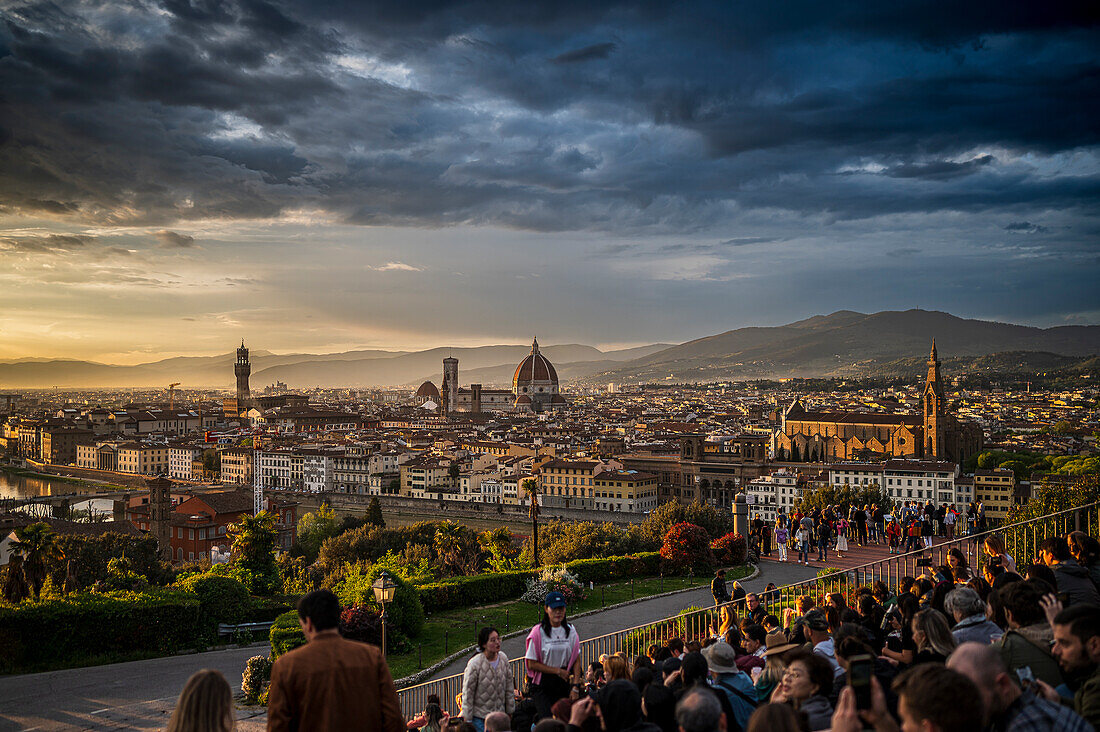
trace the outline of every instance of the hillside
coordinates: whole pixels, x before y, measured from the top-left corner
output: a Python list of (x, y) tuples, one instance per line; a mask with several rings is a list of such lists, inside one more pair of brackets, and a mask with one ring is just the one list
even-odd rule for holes
[[(291, 388), (402, 385), (421, 382), (427, 378), (440, 381), (441, 360), (449, 354), (459, 358), (463, 383), (470, 383), (466, 370), (496, 369), (483, 380), (485, 384), (510, 382), (515, 366), (529, 353), (530, 345), (504, 345), (475, 348), (437, 348), (419, 352), (360, 350), (329, 354), (277, 354), (253, 349), (250, 354), (252, 365), (251, 385), (255, 388), (279, 381), (287, 383)], [(45, 388), (53, 387), (90, 388), (164, 387), (171, 381), (181, 382), (184, 388), (205, 386), (229, 388), (233, 383), (234, 352), (206, 357), (177, 357), (131, 366), (110, 365), (85, 361), (24, 359), (0, 363), (0, 389)], [(566, 344), (541, 349), (561, 371), (561, 378), (573, 378), (609, 368), (640, 355), (648, 355), (666, 348), (666, 343), (605, 352), (588, 345)], [(572, 363), (597, 365), (570, 369)]]
[(709, 381), (733, 379), (843, 375), (858, 371), (858, 365), (890, 364), (901, 359), (916, 359), (922, 365), (934, 337), (941, 357), (974, 357), (1006, 352), (1041, 352), (1063, 356), (1087, 356), (1100, 353), (1100, 326), (1066, 326), (1042, 329), (1026, 326), (959, 318), (944, 312), (910, 310), (863, 314), (845, 310), (826, 316), (817, 316), (784, 326), (743, 328), (681, 344), (592, 376), (589, 381)]

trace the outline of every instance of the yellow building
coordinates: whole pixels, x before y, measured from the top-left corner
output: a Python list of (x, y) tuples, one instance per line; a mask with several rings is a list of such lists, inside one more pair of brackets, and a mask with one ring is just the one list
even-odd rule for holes
[(657, 474), (628, 470), (622, 471), (614, 470), (601, 472), (594, 477), (594, 501), (596, 510), (621, 511), (643, 513), (653, 510), (657, 505)]
[(119, 472), (149, 475), (156, 475), (167, 474), (168, 466), (169, 448), (165, 445), (148, 446), (131, 442), (122, 444), (117, 446), (117, 468)]
[(981, 501), (984, 507), (986, 517), (997, 522), (1003, 522), (1014, 502), (1016, 482), (1013, 471), (1009, 469), (997, 468), (995, 469), (980, 469), (975, 472), (974, 479), (974, 489), (976, 500)]

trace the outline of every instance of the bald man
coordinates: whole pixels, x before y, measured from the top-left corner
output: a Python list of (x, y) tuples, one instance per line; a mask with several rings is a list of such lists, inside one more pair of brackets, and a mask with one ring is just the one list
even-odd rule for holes
[(1019, 686), (1008, 670), (998, 650), (986, 644), (967, 642), (959, 646), (950, 656), (947, 667), (973, 680), (981, 695), (988, 723), (999, 732), (1037, 732), (1051, 730), (1062, 732), (1088, 732), (1091, 725), (1070, 709), (1048, 701)]

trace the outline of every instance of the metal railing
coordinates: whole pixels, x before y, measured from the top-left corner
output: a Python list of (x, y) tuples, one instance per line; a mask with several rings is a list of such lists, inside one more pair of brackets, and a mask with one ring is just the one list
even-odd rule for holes
[[(757, 593), (768, 612), (782, 619), (782, 609), (794, 606), (798, 598), (809, 595), (817, 606), (823, 604), (826, 593), (840, 592), (851, 605), (856, 588), (882, 580), (894, 593), (903, 576), (918, 576), (927, 570), (947, 563), (948, 552), (953, 548), (960, 549), (973, 573), (978, 571), (985, 537), (999, 534), (1021, 571), (1035, 555), (1037, 546), (1043, 539), (1079, 530), (1100, 537), (1100, 502), (984, 531), (971, 533), (939, 544), (784, 586), (766, 593)], [(630, 659), (645, 653), (650, 645), (663, 644), (672, 638), (699, 639), (716, 634), (718, 607), (700, 609), (688, 609), (680, 614), (584, 640), (580, 643), (582, 667), (606, 654), (624, 652)], [(403, 713), (409, 719), (423, 710), (429, 695), (438, 695), (443, 708), (458, 710), (457, 698), (462, 689), (463, 674), (457, 674), (398, 690)], [(510, 669), (515, 687), (522, 690), (525, 670), (523, 658), (510, 659)], [(744, 599), (725, 604), (739, 610), (744, 609)]]

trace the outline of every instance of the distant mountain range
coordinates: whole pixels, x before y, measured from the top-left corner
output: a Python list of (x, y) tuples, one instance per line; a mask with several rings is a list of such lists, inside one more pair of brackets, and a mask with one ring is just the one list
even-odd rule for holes
[[(961, 318), (943, 312), (912, 310), (869, 314), (842, 311), (781, 326), (742, 328), (676, 345), (658, 344), (607, 352), (580, 343), (542, 347), (563, 381), (590, 383), (625, 382), (691, 382), (767, 378), (827, 376), (920, 376), (934, 337), (946, 371), (1003, 371), (1012, 373), (1073, 367), (1100, 353), (1100, 326), (1064, 326), (1045, 329)], [(461, 384), (482, 383), (487, 387), (509, 385), (516, 366), (529, 351), (528, 345), (496, 345), (473, 348), (437, 348), (417, 352), (362, 350), (341, 353), (277, 355), (258, 350), (251, 351), (253, 390), (280, 380), (295, 389), (319, 387), (415, 386), (428, 379), (439, 385), (442, 359), (449, 355), (459, 359)], [(23, 359), (0, 363), (0, 389), (59, 387), (77, 388), (166, 386), (170, 382), (181, 381), (183, 388), (233, 386), (234, 353), (208, 357), (177, 357), (131, 367), (70, 360)]]
[[(443, 358), (453, 356), (459, 359), (461, 383), (510, 384), (516, 366), (530, 351), (530, 345), (498, 345), (472, 348), (438, 348), (417, 352), (365, 350), (331, 354), (300, 354), (278, 355), (260, 350), (251, 350), (252, 374), (249, 382), (254, 390), (281, 380), (292, 388), (322, 387), (326, 388), (417, 385), (429, 379), (440, 385)], [(70, 388), (89, 388), (166, 387), (169, 382), (181, 382), (183, 388), (233, 386), (235, 353), (206, 357), (177, 357), (131, 366), (110, 365), (85, 361), (24, 359), (0, 363), (0, 389), (65, 387)], [(605, 352), (588, 345), (568, 344), (540, 348), (557, 368), (561, 380), (579, 378), (667, 348), (670, 344), (658, 344)]]
[(592, 382), (686, 381), (823, 376), (882, 375), (884, 367), (900, 369), (905, 359), (916, 359), (904, 367), (922, 372), (933, 337), (941, 358), (979, 357), (1008, 352), (1039, 352), (1059, 356), (1079, 357), (1100, 354), (1100, 326), (1063, 326), (1044, 329), (1003, 323), (960, 318), (944, 312), (916, 310), (864, 314), (845, 310), (781, 326), (742, 328), (674, 346), (589, 377)]

